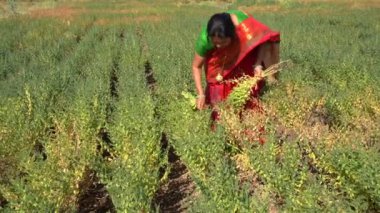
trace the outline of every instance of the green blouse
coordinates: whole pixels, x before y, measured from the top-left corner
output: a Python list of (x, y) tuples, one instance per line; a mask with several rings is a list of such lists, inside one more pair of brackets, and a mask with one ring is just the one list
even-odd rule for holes
[[(197, 39), (195, 46), (195, 50), (197, 54), (203, 57), (207, 54), (207, 52), (213, 49), (215, 47), (214, 46), (209, 38), (208, 40), (207, 31), (207, 24), (202, 26), (201, 32)], [(247, 18), (248, 18), (248, 15), (245, 13), (241, 11), (237, 10), (229, 10), (225, 13), (233, 14), (237, 17), (238, 21), (239, 24)]]

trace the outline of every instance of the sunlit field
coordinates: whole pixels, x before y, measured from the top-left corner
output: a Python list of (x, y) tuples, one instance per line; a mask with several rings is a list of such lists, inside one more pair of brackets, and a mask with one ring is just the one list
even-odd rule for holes
[[(200, 0), (110, 1), (69, 1), (21, 2), (9, 0), (0, 3), (0, 211), (9, 212), (267, 212), (380, 212), (380, 64), (380, 2), (373, 0), (255, 0), (204, 1)], [(256, 19), (281, 33), (281, 61), (287, 61), (287, 65), (279, 72), (278, 83), (266, 86), (260, 99), (263, 112), (237, 110), (226, 103), (220, 106), (221, 118), (213, 131), (210, 124), (210, 109), (199, 111), (193, 109), (192, 95), (196, 95), (191, 66), (195, 42), (200, 31), (211, 15), (229, 9), (240, 9), (253, 15)], [(263, 134), (260, 142), (254, 134), (259, 132)]]

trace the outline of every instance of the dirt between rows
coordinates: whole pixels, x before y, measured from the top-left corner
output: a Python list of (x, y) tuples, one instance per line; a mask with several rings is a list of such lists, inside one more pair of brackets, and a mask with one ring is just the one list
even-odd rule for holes
[(90, 212), (95, 213), (111, 212), (112, 213), (116, 212), (114, 205), (108, 192), (105, 185), (101, 183), (94, 170), (87, 170), (85, 173), (84, 178), (79, 185), (80, 191), (77, 203), (78, 209), (76, 210), (80, 213)]
[(5, 207), (7, 205), (8, 201), (0, 194), (0, 209)]
[(167, 182), (161, 184), (155, 195), (153, 199), (152, 208), (157, 209), (161, 212), (174, 213), (180, 212), (184, 212), (189, 206), (194, 199), (196, 195), (196, 188), (195, 184), (191, 178), (188, 170), (184, 163), (180, 159), (175, 153), (173, 148), (169, 148), (168, 161), (169, 163), (167, 169), (170, 169)]

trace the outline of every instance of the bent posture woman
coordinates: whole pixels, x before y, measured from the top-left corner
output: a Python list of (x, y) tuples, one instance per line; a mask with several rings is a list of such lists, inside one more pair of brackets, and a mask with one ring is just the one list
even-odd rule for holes
[[(229, 80), (238, 78), (244, 75), (255, 76), (260, 76), (263, 70), (279, 61), (279, 46), (280, 36), (278, 32), (275, 32), (242, 11), (235, 10), (231, 10), (224, 13), (214, 14), (208, 22), (207, 27), (203, 27), (195, 46), (195, 54), (192, 66), (194, 79), (197, 92), (197, 108), (202, 109), (207, 105), (213, 106), (219, 102), (226, 99), (236, 84)], [(257, 97), (264, 83), (262, 79), (252, 90), (251, 97)], [(206, 91), (202, 89), (201, 74), (204, 65), (207, 84)], [(270, 76), (268, 80), (275, 80), (274, 76)]]

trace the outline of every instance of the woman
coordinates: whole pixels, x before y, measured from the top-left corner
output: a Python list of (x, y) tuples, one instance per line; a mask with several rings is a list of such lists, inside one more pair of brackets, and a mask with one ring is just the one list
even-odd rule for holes
[[(280, 37), (279, 33), (271, 30), (266, 26), (257, 21), (252, 17), (241, 11), (235, 10), (231, 10), (224, 13), (214, 14), (208, 22), (207, 27), (203, 28), (197, 40), (195, 47), (195, 54), (192, 65), (193, 73), (197, 94), (197, 100), (196, 104), (198, 109), (203, 109), (207, 105), (215, 106), (217, 103), (226, 99), (235, 85), (228, 80), (239, 78), (244, 75), (255, 76), (261, 76), (263, 70), (279, 61), (279, 45)], [(257, 97), (261, 88), (262, 88), (264, 83), (262, 79), (253, 89), (251, 93), (252, 97)], [(205, 69), (207, 85), (206, 90), (202, 89), (201, 74), (203, 65)], [(274, 81), (276, 77), (272, 76), (268, 79)], [(212, 119), (216, 119), (215, 114)]]

